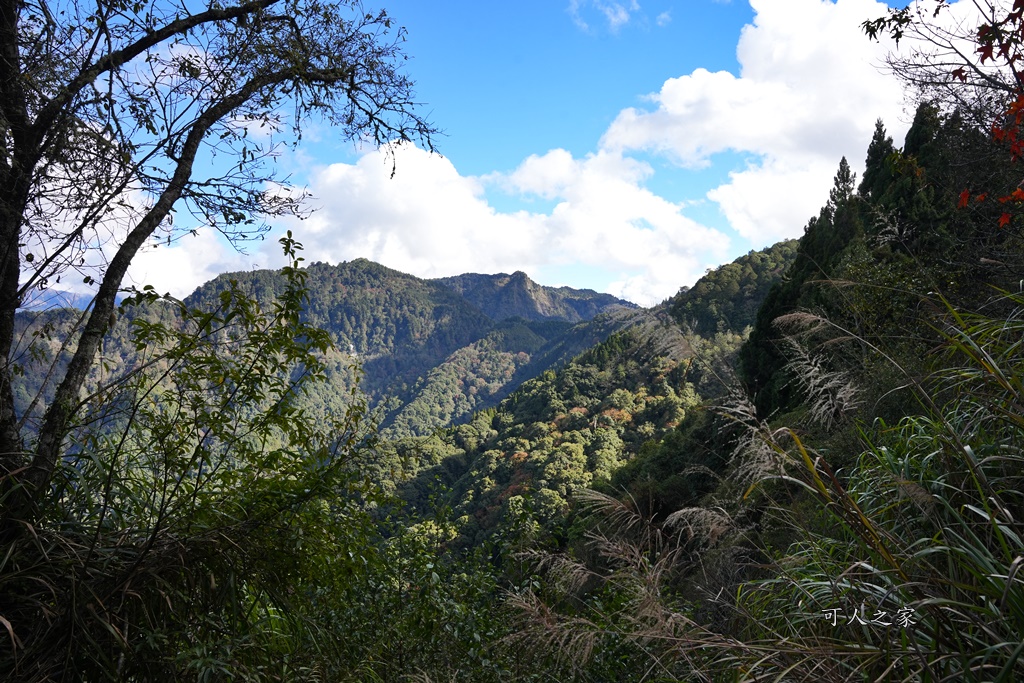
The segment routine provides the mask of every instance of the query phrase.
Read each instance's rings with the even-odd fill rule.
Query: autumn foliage
[[[922,2],[899,10],[891,10],[887,16],[863,23],[863,28],[869,37],[874,38],[887,33],[896,43],[909,38],[916,41],[906,58],[890,60],[890,67],[910,85],[923,91],[925,97],[956,93],[954,109],[973,108],[975,117],[986,121],[993,141],[1004,147],[1012,162],[1018,161],[1024,154],[1024,75],[1020,70],[1024,37],[1024,1],[974,3],[981,19],[976,29],[970,29],[970,21],[957,20],[950,22],[955,28],[943,28],[943,14],[954,9],[946,0],[935,0],[931,3]],[[958,208],[965,209],[973,203],[985,202],[992,195],[1005,207],[998,217],[998,227],[1003,228],[1013,220],[1016,208],[1024,199],[1024,191],[1020,187],[1008,193],[995,195],[990,188],[966,188],[960,193]],[[964,98],[964,93],[973,93],[973,101]],[[963,49],[963,43],[973,44],[973,49]]]

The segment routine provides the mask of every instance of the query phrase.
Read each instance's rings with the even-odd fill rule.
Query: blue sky
[[[464,174],[480,175],[517,166],[527,154],[560,147],[580,156],[590,152],[623,107],[642,104],[644,95],[657,91],[667,79],[700,67],[737,71],[736,41],[741,29],[753,16],[749,4],[693,0],[673,6],[671,2],[647,2],[628,15],[628,22],[614,26],[595,4],[552,0],[525,2],[462,2],[426,3],[419,0],[403,0],[387,4],[388,11],[409,31],[410,71],[417,80],[419,96],[428,103],[433,118],[448,133],[439,146]]]
[[[523,0],[517,3],[395,0],[383,4],[394,20],[407,29],[408,70],[426,114],[446,134],[437,140],[438,156],[410,146],[398,151],[395,178],[380,152],[355,147],[321,126],[311,130],[298,150],[280,161],[295,181],[309,187],[316,212],[310,220],[287,224],[304,244],[307,260],[336,262],[364,257],[423,277],[522,270],[543,284],[594,288],[646,305],[661,301],[714,266],[785,238],[799,236],[807,219],[823,204],[842,155],[859,171],[876,117],[882,117],[899,144],[907,126],[906,104],[899,84],[881,68],[889,46],[870,43],[859,30],[862,20],[883,15],[887,5],[869,0]],[[247,257],[205,234],[141,258],[131,272],[135,279],[182,296],[218,272],[279,265],[271,241]]]

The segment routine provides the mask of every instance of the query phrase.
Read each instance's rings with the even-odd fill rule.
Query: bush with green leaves
[[[364,402],[354,393],[344,413],[313,419],[297,405],[305,389],[323,378],[323,356],[332,346],[327,334],[302,322],[305,275],[296,252],[301,246],[289,235],[281,240],[290,264],[283,272],[288,285],[267,308],[232,287],[222,292],[217,310],[190,310],[178,301],[164,301],[177,309],[176,322],[137,317],[134,332],[140,362],[115,380],[98,385],[85,400],[52,483],[41,500],[35,524],[7,537],[0,560],[1,622],[8,642],[0,652],[0,667],[22,680],[176,680],[180,678],[258,680],[312,675],[318,665],[309,652],[309,621],[319,617],[292,604],[310,599],[301,593],[302,568],[308,561],[308,542],[356,511],[346,502],[354,496],[347,463],[365,444]],[[135,297],[157,307],[159,298],[149,289]]]

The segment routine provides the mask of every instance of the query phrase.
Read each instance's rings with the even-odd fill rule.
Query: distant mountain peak
[[[498,321],[516,317],[528,320],[564,320],[570,322],[577,322],[591,319],[599,314],[622,308],[636,308],[636,305],[607,294],[565,287],[556,288],[537,284],[524,271],[518,270],[511,274],[501,273],[492,275],[471,273],[433,280],[461,295],[494,320]]]

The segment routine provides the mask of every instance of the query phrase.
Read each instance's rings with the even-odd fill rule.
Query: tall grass
[[[658,525],[649,520],[610,525],[614,534],[592,538],[606,559],[587,568],[606,586],[619,586],[620,601],[530,597],[520,606],[546,626],[548,646],[560,647],[583,668],[588,650],[573,649],[581,631],[597,629],[617,643],[633,643],[650,654],[651,669],[633,668],[631,680],[833,681],[1024,681],[1024,310],[1024,295],[1002,292],[983,312],[966,316],[949,307],[939,330],[946,344],[941,370],[925,382],[910,382],[917,392],[921,411],[890,426],[879,420],[860,426],[861,451],[849,472],[835,472],[829,464],[830,453],[814,451],[815,432],[767,426],[739,401],[726,411],[747,430],[735,455],[731,480],[718,489],[718,533],[711,534],[707,509],[699,544],[692,532],[681,534],[669,523],[702,517],[687,509]],[[801,349],[795,364],[812,365],[816,375],[804,383],[812,403],[806,414],[831,426],[856,396],[847,375],[829,378],[824,366]],[[608,501],[596,506],[590,506],[608,521],[624,518]],[[735,571],[708,570],[714,559],[731,555]],[[722,496],[742,492],[742,503],[729,505]],[[654,525],[659,544],[651,544],[652,531],[636,531]]]

